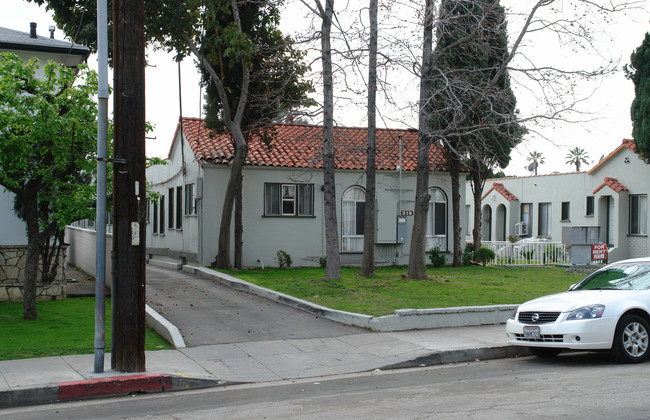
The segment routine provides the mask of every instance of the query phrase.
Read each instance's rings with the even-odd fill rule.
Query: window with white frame
[[[426,246],[428,250],[438,247],[440,251],[447,251],[447,198],[445,192],[437,188],[433,188],[429,190],[430,197],[429,208],[427,216],[426,241]]]
[[[296,185],[282,185],[282,194],[281,198],[282,202],[282,215],[296,215]]]
[[[551,203],[539,203],[539,215],[538,232],[538,236],[549,237],[551,236],[551,226],[552,220]]]
[[[647,195],[629,195],[629,233],[635,235],[643,235],[647,234]]]
[[[347,189],[344,193],[342,199],[342,252],[363,252],[364,219],[365,211],[365,190],[359,186],[354,186]]]
[[[314,216],[313,201],[313,192],[314,188],[313,184],[293,184],[271,183],[264,184],[264,216]]]

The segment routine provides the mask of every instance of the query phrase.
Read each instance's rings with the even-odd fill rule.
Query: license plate
[[[538,326],[524,326],[523,329],[524,338],[535,339],[539,339],[541,336],[540,331],[540,327]]]

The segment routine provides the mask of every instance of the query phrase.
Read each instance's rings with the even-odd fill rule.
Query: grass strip
[[[8,302],[0,303],[0,360],[9,360],[39,357],[56,356],[94,353],[95,301],[94,297],[84,297],[80,298],[70,298],[60,301],[37,302],[38,320],[23,320],[23,302]],[[145,350],[156,350],[171,349],[170,345],[154,331],[147,327],[145,338]],[[106,321],[105,325],[106,353],[110,352],[111,344],[111,320],[110,299],[106,299]]]
[[[360,277],[358,268],[343,267],[341,280],[323,280],[326,270],[318,268],[303,268],[279,269],[275,268],[222,271],[248,282],[334,309],[377,316],[392,314],[397,309],[419,309],[502,304],[518,304],[543,295],[565,291],[585,276],[581,274],[566,273],[564,268],[552,267],[481,267],[477,266],[429,268],[427,280],[410,280],[406,278],[407,267],[378,267],[372,277]]]

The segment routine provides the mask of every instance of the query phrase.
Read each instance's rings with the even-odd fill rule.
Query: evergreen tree
[[[301,79],[308,69],[302,62],[303,53],[293,48],[292,40],[284,36],[278,28],[282,1],[262,1],[243,3],[238,9],[241,26],[241,31],[236,30],[236,25],[229,0],[213,0],[214,5],[222,12],[206,14],[205,23],[205,34],[201,41],[201,53],[208,61],[221,80],[227,95],[220,95],[219,88],[212,82],[212,75],[206,66],[200,66],[203,84],[206,88],[206,125],[219,133],[228,132],[227,123],[224,119],[223,100],[227,98],[230,110],[237,110],[242,100],[245,107],[242,114],[241,129],[247,143],[254,137],[260,137],[270,148],[275,132],[271,125],[288,116],[297,108],[311,105],[313,101],[307,95],[314,90],[311,83]],[[236,180],[235,200],[234,263],[235,268],[242,268],[243,222],[242,211],[242,178],[240,174]],[[230,46],[234,34],[243,38],[247,50],[244,62],[250,72],[246,93],[242,94],[244,83],[241,60],[234,57],[242,52],[233,52]],[[230,241],[230,227],[222,225],[219,252],[215,264],[226,268],[229,258],[225,243]],[[235,148],[235,153],[242,153],[241,162],[245,159],[248,148]]]
[[[511,89],[508,73],[500,70],[508,58],[507,31],[504,9],[497,0],[484,0],[473,2],[454,0],[444,0],[441,5],[435,52],[436,66],[433,71],[434,87],[433,96],[435,109],[431,119],[434,130],[441,132],[452,179],[452,196],[454,228],[454,264],[460,264],[460,228],[458,178],[462,162],[468,162],[473,182],[475,207],[474,243],[480,245],[480,203],[484,182],[490,169],[496,165],[505,168],[510,160],[510,152],[520,142],[525,129],[517,122],[515,97]]]
[[[242,128],[248,138],[257,134],[270,143],[273,134],[267,130],[271,124],[285,120],[295,109],[314,103],[307,95],[314,91],[311,83],[302,79],[308,68],[302,61],[304,53],[295,49],[290,38],[284,36],[278,28],[282,1],[245,2],[238,8],[242,26],[242,34],[250,43],[251,50],[247,59],[250,70],[250,79],[246,104],[246,110],[242,122]],[[231,109],[238,109],[242,83],[242,74],[239,62],[231,59],[231,53],[228,48],[229,26],[234,24],[232,15],[227,8],[228,0],[217,0],[224,4],[224,13],[207,15],[205,35],[201,44],[201,52],[219,75],[227,91],[231,93],[228,97]],[[207,126],[219,132],[227,131],[223,119],[221,99],[206,69],[200,68],[207,97],[205,122]]]
[[[646,33],[644,40],[640,46],[631,54],[631,65],[626,68],[628,76],[634,83],[635,87],[635,98],[632,103],[631,108],[631,117],[633,125],[633,129],[632,133],[635,143],[637,152],[646,162],[650,163],[650,33]]]

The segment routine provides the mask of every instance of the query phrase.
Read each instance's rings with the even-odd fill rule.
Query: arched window
[[[444,192],[440,189],[436,188],[429,189],[430,198],[429,207],[427,218],[427,229],[426,233],[427,247],[428,250],[438,247],[442,251],[447,251],[447,198]]]
[[[359,186],[354,186],[347,189],[344,193],[342,199],[342,252],[363,252],[364,219],[365,209],[365,190]]]

